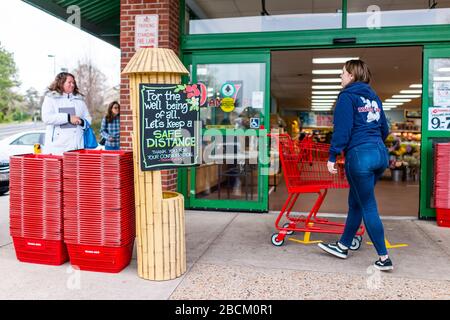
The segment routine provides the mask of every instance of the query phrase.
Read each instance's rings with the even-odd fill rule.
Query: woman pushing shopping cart
[[[280,233],[272,235],[272,244],[281,246],[286,235],[295,231],[343,234],[338,241],[326,244],[318,243],[321,249],[334,256],[343,259],[347,258],[349,249],[359,249],[364,229],[361,225],[363,220],[379,258],[372,266],[383,271],[393,270],[393,265],[386,248],[383,225],[378,212],[374,189],[377,182],[388,165],[388,152],[383,142],[390,133],[380,99],[369,85],[371,74],[367,64],[360,60],[348,60],[342,69],[341,84],[343,88],[338,97],[335,108],[333,136],[330,145],[315,144],[311,141],[295,142],[284,136],[277,137],[280,150],[280,157],[289,195],[276,221],[276,226]],[[343,188],[349,186],[349,209],[346,224],[334,223],[316,216],[329,188]],[[293,205],[301,193],[318,193],[318,198],[307,217],[293,217],[291,213]],[[284,215],[289,222],[280,227],[279,222]],[[345,151],[345,161],[339,156]]]

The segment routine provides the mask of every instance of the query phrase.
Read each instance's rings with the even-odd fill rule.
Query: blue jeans
[[[111,146],[105,145],[105,150],[119,150],[120,148],[120,146],[115,147]]]
[[[382,175],[388,164],[389,159],[387,150],[383,142],[376,143],[368,143],[356,146],[347,152],[345,156],[345,164],[346,174],[350,187],[348,201],[349,209],[344,231],[340,239],[340,243],[350,248],[353,239],[363,219],[368,234],[379,256],[388,254],[385,244],[384,229],[378,212],[374,189],[376,183]]]

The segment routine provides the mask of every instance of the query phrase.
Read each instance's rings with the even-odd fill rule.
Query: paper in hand
[[[59,108],[59,113],[64,113],[72,115],[75,115],[75,108],[71,107],[67,108]],[[75,128],[76,126],[69,122],[68,123],[61,125],[60,124],[60,128],[64,129],[69,128]]]

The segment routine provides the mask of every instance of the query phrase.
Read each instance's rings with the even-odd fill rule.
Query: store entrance
[[[376,187],[379,212],[384,216],[406,216],[419,217],[419,192],[421,131],[422,119],[421,115],[422,97],[422,47],[393,47],[309,50],[273,51],[271,63],[271,109],[270,124],[271,130],[287,133],[294,139],[300,139],[310,135],[314,141],[329,143],[332,135],[333,110],[337,95],[341,89],[339,76],[344,62],[352,58],[360,58],[368,64],[372,73],[371,85],[381,99],[390,128],[390,135],[385,142],[390,154],[390,165]],[[288,196],[281,170],[273,173],[269,176],[269,211],[279,211]],[[320,213],[346,213],[348,209],[347,198],[349,189],[330,189],[326,198],[320,209]],[[309,211],[315,200],[314,193],[300,196],[292,210],[298,212]]]

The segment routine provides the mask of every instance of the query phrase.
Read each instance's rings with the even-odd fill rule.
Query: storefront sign
[[[135,48],[136,52],[139,48],[158,48],[158,35],[159,37],[158,26],[159,24],[158,15],[136,15],[135,22]]]
[[[450,108],[429,108],[429,119],[428,130],[437,131],[450,131]]]
[[[223,98],[221,102],[221,108],[224,112],[228,113],[234,110],[235,108],[235,101],[233,98],[227,97],[228,98]]]
[[[434,106],[439,107],[449,107],[450,105],[450,82],[434,82],[433,103]]]
[[[140,129],[141,171],[166,169],[171,168],[192,166],[197,164],[200,144],[198,144],[200,126],[195,122],[199,121],[199,102],[201,94],[195,85],[157,84],[140,84],[139,90],[140,94],[140,102],[139,106],[140,118]]]
[[[222,85],[221,92],[223,97],[233,97],[236,92],[236,90],[235,86],[231,83],[226,82],[223,86]]]

